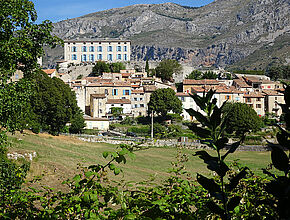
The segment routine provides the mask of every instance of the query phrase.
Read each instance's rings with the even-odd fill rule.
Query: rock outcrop
[[[132,60],[143,60],[147,57],[152,60],[160,60],[166,58],[173,58],[193,66],[206,65],[224,66],[233,64],[246,59],[250,55],[268,45],[270,49],[273,44],[279,45],[284,38],[289,38],[290,32],[289,15],[290,17],[290,0],[215,0],[214,2],[205,6],[198,8],[183,6],[173,3],[155,4],[157,5],[148,4],[136,5],[93,13],[80,17],[59,22],[54,24],[54,33],[58,36],[64,39],[103,38],[124,38],[132,40]],[[290,57],[284,53],[279,55],[282,63]],[[283,44],[283,50],[289,48],[289,44]]]

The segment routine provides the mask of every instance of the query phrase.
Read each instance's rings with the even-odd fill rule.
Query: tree
[[[97,61],[93,68],[92,69],[92,73],[94,76],[98,76],[103,74],[105,72],[110,72],[110,68],[109,64],[105,63],[107,62],[101,61]]]
[[[165,60],[162,60],[156,68],[156,76],[159,77],[164,81],[172,81],[173,79],[172,77],[174,73],[180,73],[182,69],[181,63],[180,65],[178,62],[179,61],[169,59]]]
[[[111,107],[111,109],[110,109],[112,114],[114,118],[118,118],[123,112],[123,108],[121,107]]]
[[[290,66],[284,65],[286,66],[279,65],[281,66],[272,66],[267,70],[266,75],[270,77],[271,79],[277,81],[275,80],[282,79],[290,79]]]
[[[197,80],[204,79],[216,79],[218,77],[217,74],[216,74],[212,71],[208,71],[204,72],[204,73],[198,70],[194,70],[185,78],[188,79],[193,79]]]
[[[202,79],[202,74],[204,74],[200,71],[198,70],[194,70],[185,78],[188,79],[193,79],[197,80]]]
[[[155,113],[160,114],[164,117],[169,111],[173,111],[175,113],[180,114],[182,111],[182,103],[177,97],[175,94],[174,90],[170,88],[166,88],[164,89],[158,89],[151,94],[149,104],[148,102],[149,112],[150,112],[154,111]]]
[[[83,112],[79,109],[80,110],[76,112],[71,120],[71,124],[69,128],[69,132],[72,133],[82,133],[82,131],[85,126],[85,122],[83,116]]]
[[[126,69],[126,67],[123,63],[119,62],[115,62],[117,63],[112,63],[110,64],[110,68],[111,72],[116,73],[120,73],[120,70],[122,70]]]
[[[145,72],[149,73],[150,67],[149,69],[149,65],[148,58],[146,58]]]
[[[244,103],[227,103],[223,109],[224,115],[228,115],[227,124],[227,132],[232,133],[234,132],[238,135],[242,134],[249,131],[256,131],[260,129],[262,125],[262,120],[257,114],[254,109],[251,108],[251,107]]]
[[[75,94],[68,85],[64,83],[61,79],[55,77],[52,79],[46,75],[43,71],[39,71],[36,75],[34,79],[37,86],[34,94],[31,98],[31,107],[33,112],[31,113],[32,121],[34,126],[38,124],[40,128],[49,132],[53,134],[58,134],[68,122],[78,119],[80,120],[80,110],[77,104]]]

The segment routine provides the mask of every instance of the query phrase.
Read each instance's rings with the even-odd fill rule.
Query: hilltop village
[[[144,67],[138,69],[130,68],[130,41],[113,39],[104,39],[106,40],[82,41],[65,41],[64,52],[65,56],[65,60],[58,63],[58,71],[55,69],[43,69],[50,77],[58,77],[68,84],[75,93],[78,105],[84,113],[84,117],[88,129],[108,130],[109,126],[109,122],[114,118],[111,109],[114,107],[122,108],[122,113],[118,119],[123,119],[129,117],[147,116],[148,112],[148,104],[150,100],[150,95],[156,90],[162,88],[172,88],[176,93],[176,95],[182,102],[183,111],[181,115],[184,120],[190,121],[195,120],[184,110],[190,108],[197,110],[199,109],[189,94],[195,94],[202,95],[212,89],[216,91],[214,96],[217,100],[217,105],[220,106],[226,101],[246,103],[254,109],[261,118],[267,113],[272,113],[277,116],[281,115],[282,111],[278,103],[283,103],[283,85],[279,82],[271,81],[269,77],[262,75],[248,75],[228,73],[221,69],[213,70],[218,77],[215,79],[203,79],[199,80],[189,79],[182,79],[180,86],[177,88],[175,82],[165,81],[155,76],[149,76]],[[117,62],[122,62],[128,67],[117,73],[113,72],[105,72],[98,76],[91,76],[90,71],[86,68],[75,69],[74,73],[69,71],[71,66],[80,67],[92,66],[96,61]],[[223,76],[226,74],[231,74],[230,80]]]

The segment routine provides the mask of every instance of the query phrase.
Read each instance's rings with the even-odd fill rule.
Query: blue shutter
[[[123,95],[125,95],[125,90],[123,90]]]
[[[112,95],[114,95],[114,89],[112,89]]]
[[[131,95],[131,90],[129,90],[129,95]]]
[[[118,95],[118,89],[116,89],[116,95]]]

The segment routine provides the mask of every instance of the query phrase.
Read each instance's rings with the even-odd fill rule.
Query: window
[[[120,105],[123,106],[123,104]]]
[[[124,51],[127,52],[127,46],[124,46]]]
[[[98,52],[102,52],[102,46],[98,46]]]
[[[124,54],[124,60],[127,61],[127,54]]]
[[[251,98],[246,98],[246,102],[251,102]]]
[[[102,113],[102,110],[100,108],[99,112]]]
[[[130,95],[130,90],[123,90],[123,95]]]
[[[236,97],[235,99],[236,101],[240,101],[240,97]]]
[[[143,101],[143,98],[140,98],[140,101]]]
[[[228,100],[232,99],[231,98],[231,96],[227,95],[226,95],[225,99]]]
[[[140,107],[144,107],[144,104],[140,104]]]
[[[112,95],[118,95],[118,89],[113,89],[112,91]]]
[[[108,52],[112,52],[112,46],[108,46]]]
[[[90,57],[90,61],[94,61],[94,54],[91,54]]]
[[[261,101],[261,98],[257,98],[257,101]]]
[[[90,52],[94,52],[94,46],[90,46]]]
[[[256,104],[256,108],[261,108],[261,104]]]
[[[105,89],[105,94],[108,95],[108,89]]]
[[[117,46],[117,52],[121,52],[121,46]]]
[[[138,101],[138,99],[136,98],[134,98],[134,101]]]
[[[180,101],[181,100],[183,103],[184,101],[184,97],[181,97]]]
[[[112,61],[112,54],[108,54],[108,60],[111,61]]]
[[[72,55],[72,60],[77,60],[77,55],[75,54]]]
[[[275,100],[277,100],[277,97],[275,97]]]
[[[72,47],[72,52],[77,52],[77,47],[75,46]]]
[[[82,61],[87,61],[87,55],[85,54],[83,55],[82,56]]]
[[[120,60],[121,60],[121,54],[117,54],[117,59]]]
[[[98,60],[102,60],[102,54],[98,54]]]
[[[138,108],[138,106],[139,105],[135,104],[134,108]]]
[[[82,52],[87,52],[87,47],[85,46],[82,47]]]

